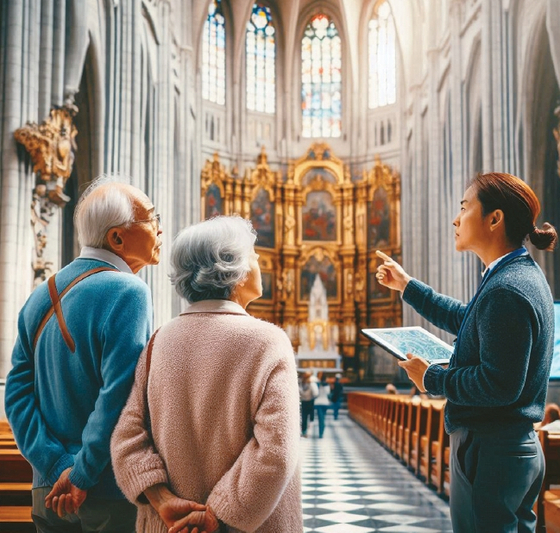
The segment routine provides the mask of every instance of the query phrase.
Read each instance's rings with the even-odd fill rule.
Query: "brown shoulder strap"
[[[49,293],[52,305],[43,318],[40,323],[34,338],[33,347],[35,349],[39,338],[46,324],[55,312],[62,335],[71,352],[74,353],[75,349],[75,344],[71,335],[67,328],[60,303],[60,301],[71,288],[84,279],[99,272],[106,271],[110,271],[119,272],[116,269],[108,267],[99,267],[85,272],[76,278],[59,294],[56,288],[55,278],[56,274],[49,278],[48,283]]]
[[[150,339],[148,345],[146,359],[146,376],[148,377],[150,372],[151,362],[152,353],[154,341],[157,334],[159,330],[159,327],[154,333]]]

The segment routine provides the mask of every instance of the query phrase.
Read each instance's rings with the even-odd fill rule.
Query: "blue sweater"
[[[412,279],[404,290],[403,299],[421,315],[438,327],[458,336],[448,370],[436,365],[429,366],[424,378],[424,384],[430,394],[446,396],[445,424],[448,434],[460,428],[483,432],[503,429],[514,424],[530,424],[542,420],[544,409],[553,350],[554,316],[552,295],[542,271],[529,255],[524,255],[494,267],[465,318],[467,306],[457,300],[437,293],[427,285]]]
[[[110,437],[130,392],[138,358],[149,337],[152,324],[151,292],[143,281],[132,274],[121,272],[101,272],[86,278],[70,290],[61,301],[65,320],[77,348],[72,354],[63,340],[55,315],[48,320],[33,354],[33,340],[40,321],[51,305],[46,282],[33,292],[20,312],[18,323],[18,335],[12,356],[12,369],[7,378],[5,402],[6,412],[20,450],[33,467],[33,487],[52,486],[63,470],[72,466],[70,481],[79,488],[88,490],[90,495],[111,499],[124,498],[115,481],[110,462]],[[109,264],[97,260],[78,258],[56,275],[56,283],[59,294],[74,279],[85,271]]]

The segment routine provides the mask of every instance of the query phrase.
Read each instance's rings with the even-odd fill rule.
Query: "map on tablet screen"
[[[423,328],[418,326],[411,327],[381,328],[369,328],[361,330],[364,335],[377,344],[399,359],[403,360],[407,360],[406,354],[409,353],[422,357],[431,363],[444,364],[448,363],[453,353],[453,347],[443,341]]]

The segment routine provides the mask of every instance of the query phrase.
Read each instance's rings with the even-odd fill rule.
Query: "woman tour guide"
[[[250,222],[239,217],[216,217],[185,229],[175,239],[171,253],[171,280],[180,296],[190,304],[183,313],[157,331],[139,360],[134,386],[112,437],[111,450],[116,479],[127,498],[139,506],[137,530],[150,533],[207,532],[301,532],[303,528],[299,463],[299,395],[295,360],[291,343],[284,331],[274,325],[250,316],[244,308],[262,294],[261,274],[254,246],[256,235]]]
[[[552,251],[557,241],[557,231],[547,222],[540,229],[535,225],[541,206],[532,189],[520,179],[509,174],[487,173],[474,178],[464,193],[459,212],[454,221],[456,250],[474,252],[486,266],[478,291],[468,305],[435,292],[432,288],[409,276],[400,265],[384,254],[376,252],[385,261],[378,267],[377,278],[382,285],[401,292],[404,301],[430,322],[456,336],[455,348],[449,366],[430,365],[421,358],[408,353],[408,360],[399,363],[419,390],[446,397],[445,425],[450,437],[450,508],[454,533],[499,532],[535,532],[536,517],[532,509],[540,490],[544,474],[544,455],[532,425],[543,418],[553,347],[554,317],[552,294],[542,271],[522,245],[528,236],[535,248]]]

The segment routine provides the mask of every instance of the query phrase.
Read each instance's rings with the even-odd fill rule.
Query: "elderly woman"
[[[278,327],[250,316],[245,310],[248,304],[261,296],[262,290],[258,256],[254,251],[255,233],[249,222],[238,217],[217,217],[183,230],[176,238],[171,253],[171,280],[180,296],[190,304],[186,311],[156,332],[140,359],[132,392],[113,435],[111,445],[112,458],[117,481],[127,498],[139,506],[137,531],[154,533],[185,530],[197,522],[201,531],[286,532],[302,531],[301,489],[298,462],[299,432],[299,405],[297,376],[292,346],[286,334]]]

